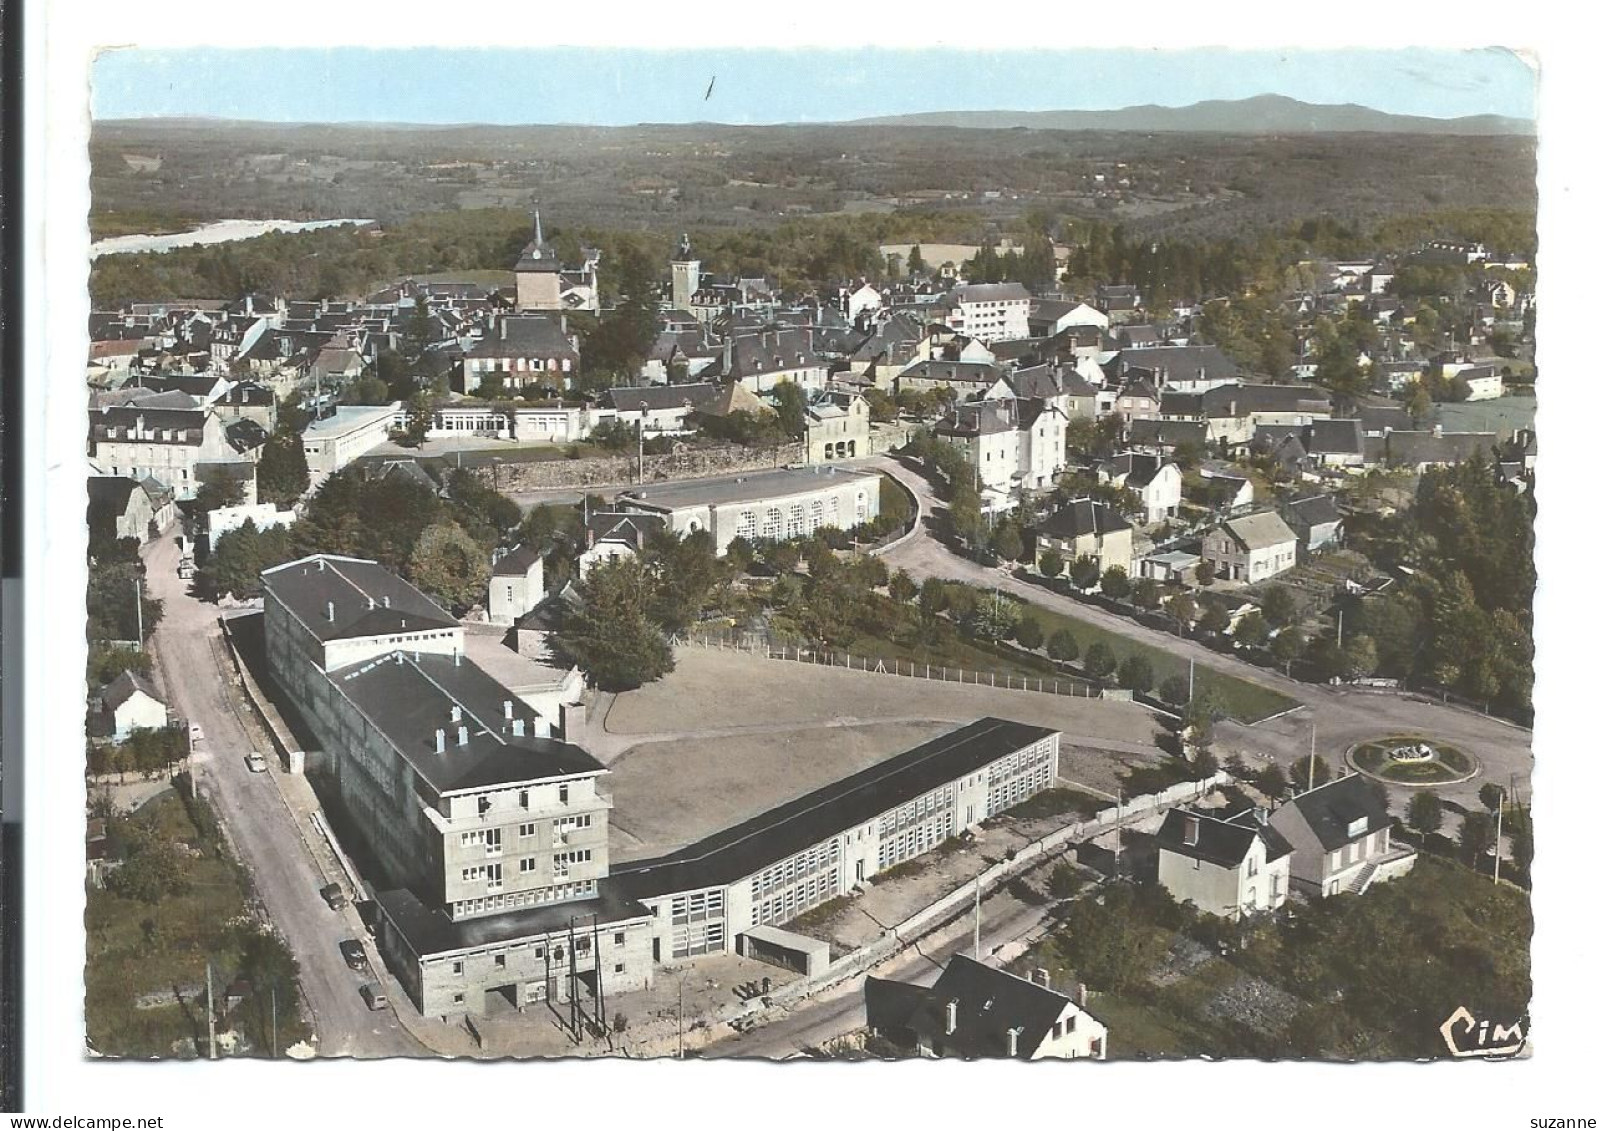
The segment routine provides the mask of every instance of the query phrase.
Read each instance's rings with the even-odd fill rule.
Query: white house
[[[643,550],[652,534],[664,528],[665,522],[661,515],[625,512],[595,512],[587,517],[584,530],[585,547],[578,557],[576,575],[584,579],[597,565],[637,555]]]
[[[1046,971],[1040,970],[1030,979],[985,964],[961,953],[954,955],[932,988],[874,978],[866,979],[866,1019],[871,1029],[896,1043],[912,1046],[923,1057],[941,1058],[1039,1060],[1105,1059],[1108,1033],[1105,1025],[1070,995],[1051,989]],[[1077,998],[1085,997],[1079,986]]]
[[[1006,339],[1029,338],[1028,314],[1032,299],[1030,293],[1019,282],[986,284],[966,284],[955,287],[937,306],[937,313],[950,328],[986,343]]]
[[[311,480],[314,486],[385,441],[402,416],[403,407],[400,401],[383,406],[340,406],[331,417],[308,424],[302,435],[303,448]]]
[[[1202,557],[1221,579],[1253,583],[1265,580],[1288,570],[1296,564],[1298,538],[1285,522],[1274,512],[1267,511],[1226,520],[1219,524],[1204,537]]]
[[[1349,774],[1304,792],[1272,812],[1271,825],[1292,847],[1291,880],[1298,889],[1324,897],[1342,893],[1363,894],[1372,883],[1386,881],[1409,872],[1415,863],[1416,851],[1409,846],[1392,845],[1390,813],[1379,788],[1360,774]]]
[[[1179,902],[1191,902],[1201,912],[1234,920],[1281,907],[1288,899],[1293,848],[1277,830],[1268,825],[1265,814],[1252,809],[1230,818],[1187,809],[1170,810],[1156,835],[1159,883]]]
[[[1178,464],[1158,456],[1127,453],[1099,464],[1096,473],[1100,481],[1129,489],[1139,496],[1144,508],[1143,522],[1147,524],[1157,523],[1177,514],[1182,498],[1183,476]]]
[[[287,527],[293,524],[298,516],[293,510],[280,510],[274,503],[257,503],[216,508],[207,514],[207,533],[209,549],[216,551],[218,541],[224,534],[242,528],[249,520],[258,531],[279,527]]]
[[[101,695],[102,706],[112,737],[119,741],[127,739],[135,730],[163,728],[168,724],[167,709],[154,686],[142,676],[130,671],[125,671],[106,686]]]
[[[521,546],[495,559],[488,585],[488,618],[491,624],[510,626],[541,602],[544,596],[543,575],[543,558],[532,546]]]
[[[961,448],[977,474],[982,491],[1007,496],[1019,489],[1038,490],[1052,487],[1065,465],[1066,416],[1057,409],[1040,401],[1008,397],[958,405],[952,414],[940,421],[933,431],[939,440]]]

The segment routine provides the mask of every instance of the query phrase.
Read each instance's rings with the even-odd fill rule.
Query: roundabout
[[[1417,788],[1459,784],[1479,775],[1482,768],[1477,760],[1455,746],[1419,735],[1392,735],[1353,744],[1346,752],[1346,762],[1357,771],[1384,784]]]

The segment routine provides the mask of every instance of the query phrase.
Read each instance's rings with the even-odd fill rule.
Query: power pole
[[[677,1015],[677,1059],[684,1059],[684,987],[686,972],[682,970],[678,982]]]
[[[1338,613],[1337,635],[1336,644],[1338,648],[1343,649],[1343,630],[1344,610],[1342,607]]]
[[[1313,720],[1310,739],[1310,753],[1308,759],[1308,792],[1314,788],[1314,777],[1316,756],[1315,751],[1315,724]]]
[[[143,651],[143,615],[141,581],[140,577],[134,577],[133,584],[135,589],[136,603],[137,628],[136,645],[139,650]]]
[[[638,484],[645,483],[645,430],[646,416],[648,409],[648,404],[645,400],[640,403],[641,416],[638,425]]]
[[[272,1042],[271,1047],[272,1058],[277,1059],[277,1050],[278,1046],[277,1035],[277,987],[276,983],[271,989]]]
[[[1192,705],[1194,694],[1195,660],[1191,656],[1189,663],[1188,704]]]
[[[1493,876],[1495,884],[1499,884],[1499,872],[1501,853],[1502,820],[1504,810],[1505,798],[1498,800],[1496,815],[1496,830],[1494,848],[1494,869]]]
[[[981,962],[980,945],[980,904],[981,882],[979,875],[976,881],[974,893],[973,949],[973,957],[976,962]]]
[[[207,1013],[209,1049],[209,1059],[217,1059],[216,1024],[216,1017],[213,999],[212,972],[210,960],[207,961],[206,969]]]

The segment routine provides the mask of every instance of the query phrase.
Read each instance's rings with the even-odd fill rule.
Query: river
[[[129,235],[110,238],[92,243],[89,256],[93,259],[103,255],[148,252],[164,252],[182,247],[220,243],[253,238],[272,232],[298,232],[343,225],[367,225],[375,222],[367,219],[332,219],[302,222],[277,220],[224,220],[210,223],[192,231],[162,235]]]

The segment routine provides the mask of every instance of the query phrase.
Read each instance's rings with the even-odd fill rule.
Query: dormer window
[[[1363,816],[1352,820],[1347,828],[1347,838],[1355,838],[1365,834],[1368,827],[1368,821],[1367,817]]]

